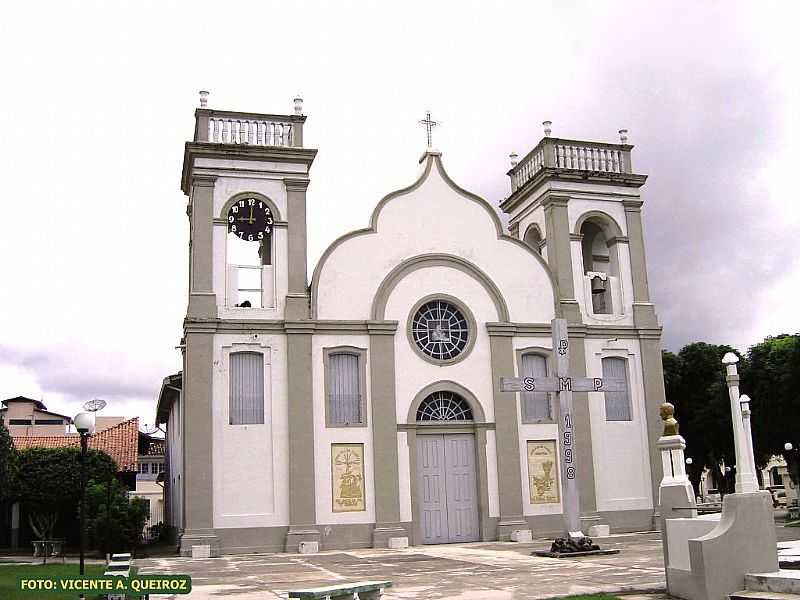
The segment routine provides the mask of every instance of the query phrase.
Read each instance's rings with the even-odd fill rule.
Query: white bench
[[[392,581],[367,581],[365,582],[357,582],[327,586],[302,590],[290,591],[288,595],[289,599],[348,600],[378,600],[382,595],[384,588],[391,587]]]
[[[110,561],[107,566],[103,576],[119,576],[128,578],[130,575],[131,561],[131,557],[130,553],[120,553],[118,554],[113,554]],[[108,600],[124,600],[125,596],[117,594],[109,594],[107,597]]]

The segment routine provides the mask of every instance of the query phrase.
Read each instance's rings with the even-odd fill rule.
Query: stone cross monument
[[[569,376],[569,346],[567,320],[558,318],[552,320],[552,339],[555,373],[555,377],[502,377],[500,383],[502,392],[557,392],[559,401],[558,428],[563,495],[562,502],[565,533],[568,538],[580,538],[584,536],[581,530],[579,496],[577,480],[579,471],[575,443],[573,408],[573,391],[584,392],[626,391],[626,381],[621,378],[578,378]]]

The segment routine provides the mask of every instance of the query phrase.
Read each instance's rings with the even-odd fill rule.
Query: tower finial
[[[542,123],[544,130],[545,137],[550,137],[551,131],[552,121],[546,120]]]
[[[199,91],[200,104],[200,108],[206,108],[207,106],[208,97],[210,93],[211,92],[204,90]]]
[[[628,130],[626,129],[620,129],[618,132],[620,137],[620,141],[622,144],[626,144],[628,140]]]
[[[303,114],[303,100],[302,95],[298,93],[294,99],[294,113],[298,115]]]
[[[432,146],[432,130],[435,126],[439,125],[439,123],[431,119],[431,114],[430,110],[426,110],[426,119],[423,119],[418,122],[426,127],[427,137],[427,147],[430,149]]]
[[[510,163],[512,168],[516,166],[518,163],[518,154],[514,151],[512,151],[509,155]]]

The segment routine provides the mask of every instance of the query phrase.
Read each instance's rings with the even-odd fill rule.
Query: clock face
[[[270,208],[262,201],[256,198],[239,199],[228,211],[228,224],[229,232],[235,233],[241,239],[247,241],[261,241],[271,232],[274,221]]]

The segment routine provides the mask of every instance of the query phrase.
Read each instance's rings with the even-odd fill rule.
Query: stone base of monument
[[[574,537],[570,539],[564,538],[557,538],[552,545],[550,551],[536,551],[531,554],[539,557],[560,558],[573,558],[585,556],[606,555],[617,554],[621,551],[617,549],[602,549],[597,545],[592,543],[592,539],[587,537]]]

